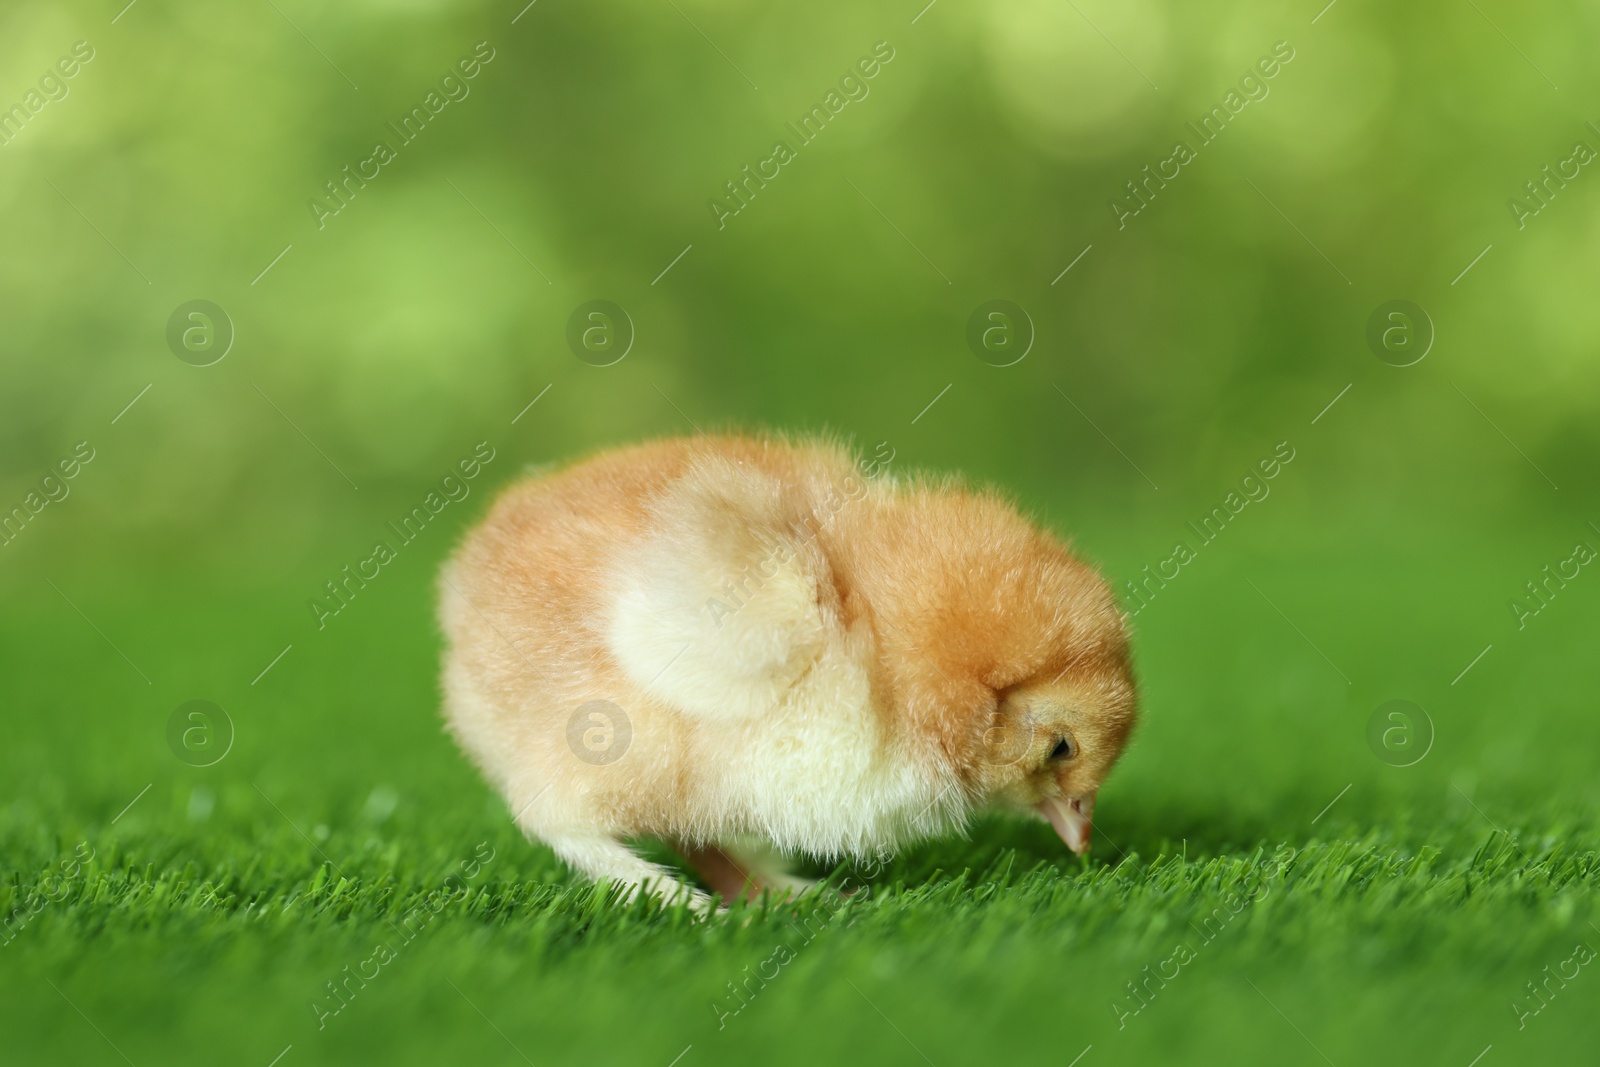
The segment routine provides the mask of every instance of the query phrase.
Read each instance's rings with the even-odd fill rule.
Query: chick
[[[440,584],[445,713],[451,732],[505,797],[520,828],[588,876],[705,908],[710,898],[630,850],[623,839],[649,835],[671,842],[723,898],[794,886],[777,856],[800,854],[826,859],[881,857],[909,841],[961,828],[986,806],[1033,813],[1049,822],[1073,852],[1087,852],[1096,792],[1130,736],[1137,702],[1123,617],[1103,579],[996,494],[947,481],[864,478],[850,452],[830,442],[704,435],[620,449],[510,487],[445,567]]]

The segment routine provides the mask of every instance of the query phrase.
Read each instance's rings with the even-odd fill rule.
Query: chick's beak
[[[1048,797],[1036,804],[1036,809],[1047,819],[1066,845],[1076,854],[1081,856],[1087,853],[1090,845],[1095,794],[1091,792],[1085,795],[1070,797]]]

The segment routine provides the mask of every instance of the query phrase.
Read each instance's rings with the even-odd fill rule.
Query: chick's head
[[[1124,616],[1105,581],[1054,537],[1025,520],[1011,505],[992,494],[929,493],[916,503],[913,544],[875,599],[892,640],[888,668],[910,719],[933,727],[968,797],[977,804],[1034,813],[1048,821],[1073,852],[1087,852],[1097,792],[1127,743],[1135,722],[1137,698]]]
[[[1099,788],[1127,743],[1135,718],[1135,688],[1125,653],[1121,655],[1090,654],[1055,675],[1045,672],[999,691],[982,738],[974,773],[979,794],[998,806],[1033,810],[1046,819],[1072,851],[1081,855],[1088,851],[1094,808]]]

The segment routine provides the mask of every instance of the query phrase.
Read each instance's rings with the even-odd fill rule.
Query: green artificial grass
[[[6,622],[11,708],[4,769],[15,788],[0,815],[0,913],[11,916],[0,951],[0,1061],[22,1063],[415,1063],[935,1063],[1325,1063],[1555,1063],[1594,1047],[1600,979],[1586,961],[1600,942],[1595,903],[1600,864],[1592,761],[1600,733],[1585,692],[1594,600],[1571,595],[1534,642],[1494,634],[1473,587],[1433,585],[1441,625],[1400,654],[1362,598],[1406,577],[1405,550],[1356,590],[1331,557],[1318,577],[1282,561],[1196,571],[1137,622],[1146,716],[1135,743],[1102,795],[1095,848],[1087,862],[1067,854],[1046,826],[996,816],[898,855],[881,870],[808,865],[829,887],[794,904],[741,906],[709,920],[644,901],[621,906],[514,832],[505,811],[443,734],[437,721],[427,559],[413,561],[322,632],[284,608],[280,589],[299,575],[250,584],[141,587],[74,584],[76,610],[47,589]],[[172,708],[199,695],[225,706],[237,732],[230,752],[209,768],[180,764],[165,741]],[[1398,694],[1428,707],[1438,733],[1424,760],[1390,767],[1367,746],[1370,711]],[[1453,686],[1450,679],[1490,635],[1501,645]],[[1299,634],[1248,582],[1301,619]],[[283,643],[293,648],[252,684]]]

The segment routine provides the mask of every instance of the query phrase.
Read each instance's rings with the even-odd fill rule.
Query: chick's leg
[[[741,898],[752,899],[764,891],[771,891],[774,897],[797,896],[815,886],[817,882],[791,875],[777,853],[754,842],[741,840],[720,845],[677,846],[678,850],[703,877],[717,895],[729,901]]]
[[[716,895],[728,902],[743,898],[752,899],[759,894],[763,887],[757,883],[754,875],[724,850],[716,845],[693,846],[678,844],[677,849],[702,877]]]
[[[669,903],[685,900],[694,910],[704,913],[710,910],[711,902],[707,894],[682,882],[671,872],[638,856],[620,841],[603,835],[585,836],[541,836],[542,840],[566,862],[597,880],[609,880],[625,887],[624,900],[631,901],[643,890]]]
[[[764,840],[753,836],[744,836],[723,846],[726,852],[749,872],[758,886],[770,890],[775,898],[797,897],[816,888],[822,883],[792,873],[784,856]]]

